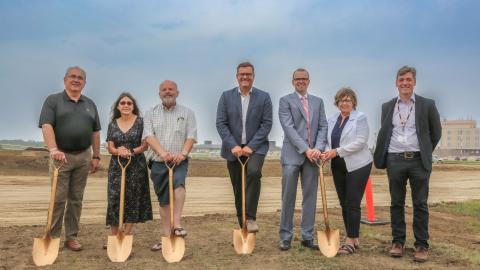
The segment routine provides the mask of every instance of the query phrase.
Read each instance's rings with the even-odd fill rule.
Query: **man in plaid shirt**
[[[197,130],[195,116],[192,110],[175,102],[179,93],[176,82],[166,80],[160,84],[159,91],[159,95],[162,102],[145,113],[143,137],[153,151],[151,173],[151,178],[160,206],[160,213],[163,223],[164,235],[169,237],[170,233],[169,201],[168,188],[168,169],[164,163],[175,164],[174,173],[174,218],[173,222],[175,235],[183,237],[187,236],[187,231],[181,226],[181,217],[186,194],[185,187],[185,181],[188,169],[188,156],[193,146],[197,139]],[[161,243],[153,245],[152,250],[156,251],[161,249]]]

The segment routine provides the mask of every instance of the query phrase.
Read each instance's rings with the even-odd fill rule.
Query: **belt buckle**
[[[404,158],[406,159],[410,159],[414,158],[414,152],[404,152],[403,155],[404,153]]]

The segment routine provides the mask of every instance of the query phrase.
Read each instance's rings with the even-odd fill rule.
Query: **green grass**
[[[454,203],[456,204],[446,204],[444,205],[444,209],[452,213],[461,215],[465,215],[475,217],[480,217],[480,200],[467,200],[469,201]]]
[[[442,243],[432,243],[431,247],[432,251],[440,253],[441,256],[447,258],[447,260],[452,262],[459,261],[463,261],[467,262],[472,266],[480,266],[480,251],[473,249],[468,250],[457,246],[452,244]]]

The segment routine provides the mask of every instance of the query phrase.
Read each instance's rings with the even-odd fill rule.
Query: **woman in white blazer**
[[[335,94],[335,104],[341,111],[333,115],[328,120],[328,140],[327,151],[322,154],[322,161],[331,160],[331,169],[334,182],[342,210],[342,214],[346,231],[346,240],[339,250],[337,254],[352,254],[359,246],[359,234],[361,211],[360,205],[372,166],[373,157],[368,147],[369,128],[366,115],[362,112],[356,111],[357,103],[357,97],[354,91],[349,88],[342,88]]]

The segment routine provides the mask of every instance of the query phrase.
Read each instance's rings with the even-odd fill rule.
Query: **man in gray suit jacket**
[[[374,158],[375,166],[380,169],[387,169],[391,199],[390,210],[391,214],[392,246],[389,254],[393,257],[402,257],[404,253],[404,246],[406,239],[406,229],[404,212],[407,179],[410,183],[414,213],[413,222],[413,230],[415,238],[415,247],[414,260],[418,262],[426,261],[428,257],[428,221],[429,217],[428,206],[429,179],[432,168],[432,153],[441,137],[441,124],[439,114],[433,100],[414,94],[414,88],[416,84],[416,71],[414,67],[404,66],[398,70],[396,80],[399,96],[382,105],[381,128],[378,134]]]
[[[314,244],[314,230],[318,180],[318,168],[314,163],[320,156],[321,152],[326,149],[328,124],[326,119],[323,100],[320,98],[307,93],[309,82],[309,74],[307,70],[300,68],[294,71],[292,83],[296,91],[281,98],[279,106],[279,119],[284,132],[284,140],[281,154],[282,172],[282,205],[280,229],[280,250],[290,250],[293,233],[293,220],[298,178],[300,173],[303,199],[302,204],[302,219],[301,224],[302,246],[317,250],[319,245]]]
[[[236,211],[239,223],[243,228],[242,219],[242,199],[241,166],[237,159],[239,157],[244,163],[248,156],[249,160],[246,169],[246,206],[247,228],[249,232],[258,232],[258,226],[256,223],[256,214],[260,193],[261,181],[261,171],[263,166],[264,160],[269,148],[268,135],[272,126],[272,103],[269,94],[259,89],[253,87],[254,75],[254,68],[252,64],[248,62],[244,62],[237,65],[237,72],[236,76],[239,86],[227,91],[223,92],[218,104],[216,123],[217,130],[222,140],[221,156],[227,160],[227,166],[234,191]]]

